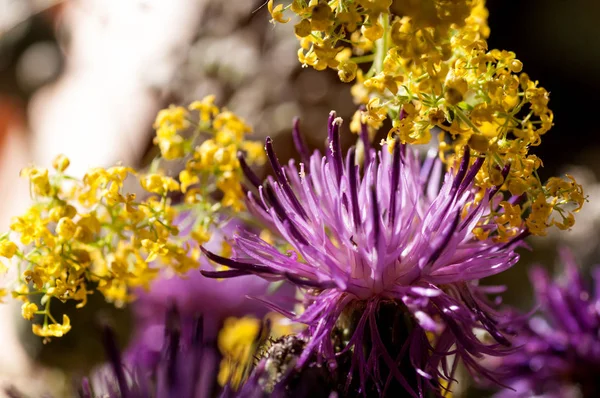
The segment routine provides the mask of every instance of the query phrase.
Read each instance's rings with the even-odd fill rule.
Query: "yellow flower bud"
[[[325,31],[330,26],[331,22],[331,14],[332,14],[330,6],[326,3],[320,3],[311,8],[311,26],[312,30],[321,31]]]
[[[470,138],[468,142],[469,147],[479,152],[485,153],[488,150],[489,146],[489,140],[485,137],[483,135],[477,134],[473,134]]]
[[[267,6],[268,10],[272,17],[273,21],[275,21],[281,23],[286,23],[290,21],[290,18],[284,19],[283,16],[283,6],[284,5],[280,4],[275,7],[273,7],[273,0],[269,0]]]
[[[0,256],[8,258],[12,258],[16,253],[18,249],[16,244],[8,240],[4,240],[0,242]]]
[[[64,155],[61,154],[54,158],[53,162],[52,163],[53,168],[59,172],[63,172],[68,168],[70,164],[70,160]]]
[[[32,326],[32,332],[36,335],[42,337],[61,337],[65,334],[71,329],[70,320],[68,316],[63,314],[63,324],[58,324],[42,325],[34,324]]]
[[[508,183],[508,187],[509,191],[512,195],[519,196],[523,194],[527,189],[527,186],[523,180],[519,178],[511,178],[509,182]]]
[[[56,233],[60,238],[65,239],[71,239],[75,234],[76,228],[76,224],[71,219],[67,217],[62,217],[58,222],[56,228]]]
[[[200,182],[199,178],[197,175],[192,173],[188,170],[184,170],[179,173],[179,178],[181,185],[181,192],[185,194],[190,185],[193,185]]]
[[[48,170],[44,168],[32,167],[21,170],[21,176],[28,177],[35,193],[42,196],[47,196],[50,192],[51,188],[48,175]]]
[[[34,303],[24,303],[21,308],[22,317],[27,320],[32,320],[35,314],[38,310],[38,306]]]
[[[234,157],[229,149],[230,148],[218,148],[214,155],[214,159],[216,163],[222,166],[229,165],[232,160]]]
[[[560,230],[565,230],[569,229],[574,226],[575,222],[574,216],[572,213],[568,213],[566,217],[563,217],[562,223],[555,220],[553,220],[553,224],[557,226]]]
[[[195,110],[199,111],[200,115],[200,120],[205,123],[210,121],[213,118],[219,113],[219,109],[215,104],[214,106],[215,96],[213,95],[209,95],[204,98],[200,101],[195,101],[190,104],[189,107],[190,110]]]
[[[50,209],[49,214],[49,219],[54,222],[58,222],[62,217],[74,218],[77,214],[77,210],[71,205],[64,206],[57,206]]]
[[[178,135],[176,135],[168,139],[159,139],[157,136],[154,142],[158,144],[162,157],[167,160],[173,160],[178,159],[185,156],[185,143],[182,137]]]
[[[371,27],[362,26],[361,30],[364,36],[369,40],[373,42],[377,40],[382,38],[383,36],[384,31],[382,25],[377,22],[370,26]]]
[[[179,184],[175,180],[170,177],[163,176],[158,174],[151,174],[144,177],[140,182],[143,188],[148,191],[159,195],[163,195],[170,191],[176,191],[180,189]]]
[[[337,67],[338,71],[338,75],[341,81],[347,83],[352,81],[356,78],[356,74],[358,69],[358,65],[354,62],[350,61],[341,61]]]
[[[200,225],[195,229],[191,232],[191,237],[200,245],[202,245],[209,241],[211,236],[209,232],[207,231],[205,227]]]
[[[512,72],[517,73],[521,72],[522,68],[523,68],[523,64],[520,60],[516,59],[515,59],[511,61],[509,65],[509,68]]]
[[[310,21],[306,19],[302,19],[299,23],[294,26],[294,30],[296,35],[299,37],[306,37],[310,35],[312,30]]]

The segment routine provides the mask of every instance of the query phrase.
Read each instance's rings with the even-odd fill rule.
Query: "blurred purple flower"
[[[338,395],[326,393],[327,386],[304,383],[286,384],[290,379],[290,373],[275,382],[273,390],[269,392],[264,391],[264,385],[272,376],[266,367],[268,360],[264,359],[257,363],[252,372],[237,391],[228,385],[221,387],[217,380],[218,373],[213,370],[218,361],[218,355],[216,347],[206,342],[203,331],[208,324],[201,316],[194,317],[193,322],[186,326],[182,323],[176,308],[172,307],[166,314],[166,320],[163,325],[163,336],[159,358],[153,363],[133,362],[122,356],[112,329],[104,324],[102,328],[102,336],[107,358],[107,364],[89,377],[83,379],[78,389],[79,397],[84,398],[101,397],[112,398],[205,398],[209,397],[230,398],[314,398],[325,397],[334,398]],[[255,343],[255,348],[259,347],[260,340],[268,333],[269,324],[265,323]],[[14,396],[21,396],[16,390]],[[252,356],[258,355],[253,351]],[[295,388],[289,389],[290,384]]]
[[[104,325],[102,333],[107,356],[108,364],[92,375],[91,381],[84,378],[79,391],[80,396],[86,398],[95,396],[99,393],[111,398],[189,397],[210,396],[217,386],[215,377],[209,377],[215,374],[214,369],[218,364],[219,358],[215,348],[204,343],[203,332],[203,319],[197,316],[189,328],[182,327],[176,309],[172,308],[167,314],[167,320],[163,324],[159,355],[156,361],[146,362],[123,359],[114,335],[110,327]]]
[[[233,238],[233,259],[223,258],[204,249],[210,259],[232,269],[224,272],[202,271],[204,275],[216,278],[255,274],[270,280],[287,280],[305,289],[305,311],[299,316],[282,310],[291,318],[308,325],[306,334],[310,339],[296,366],[302,367],[315,352],[327,360],[332,370],[337,366],[335,358],[352,351],[352,359],[346,386],[350,385],[354,373],[359,375],[359,390],[366,394],[366,382],[373,382],[382,395],[393,380],[413,396],[421,396],[425,390],[442,395],[439,379],[452,380],[456,366],[449,364],[449,357],[456,354],[472,373],[493,377],[475,361],[483,354],[495,356],[504,354],[509,343],[498,324],[497,315],[484,297],[485,289],[478,287],[477,280],[503,271],[515,264],[519,257],[514,251],[526,234],[526,230],[507,243],[475,239],[471,231],[491,207],[496,208],[499,201],[489,202],[498,188],[488,190],[481,201],[476,204],[473,181],[484,160],[478,157],[470,167],[470,155],[467,147],[458,169],[447,173],[440,186],[442,164],[431,155],[421,164],[416,153],[397,143],[376,152],[365,140],[365,159],[362,172],[356,162],[355,148],[351,148],[344,160],[341,151],[339,129],[341,122],[332,111],[328,121],[328,151],[324,157],[317,150],[310,156],[299,134],[297,121],[294,130],[294,140],[303,161],[298,168],[292,159],[287,166],[281,166],[274,152],[271,139],[267,137],[266,150],[275,174],[262,184],[241,158],[242,168],[259,193],[248,192],[247,207],[289,243],[296,250],[283,253],[251,232],[241,229]],[[390,301],[410,316],[410,321],[400,351],[392,354],[384,342],[378,311]],[[348,318],[357,315],[345,347],[334,347],[332,333],[341,317]],[[475,329],[486,329],[498,343],[484,344],[475,334]],[[436,336],[432,343],[428,336],[431,332]]]
[[[138,298],[132,305],[136,321],[135,335],[127,353],[129,360],[137,360],[143,362],[155,362],[159,360],[164,335],[164,315],[170,307],[176,307],[184,324],[189,327],[194,317],[201,313],[205,320],[204,339],[214,342],[222,323],[228,317],[250,315],[261,317],[268,311],[259,301],[250,299],[246,296],[264,296],[267,292],[269,282],[253,275],[235,279],[216,280],[203,277],[198,270],[191,270],[184,277],[163,275],[153,282],[149,290],[137,292]],[[230,221],[224,228],[215,230],[208,244],[213,250],[219,250],[224,239],[224,233],[231,232],[240,222]],[[214,271],[214,268],[203,255],[200,260],[200,270]]]
[[[541,267],[532,268],[530,278],[534,287],[539,309],[538,314],[530,319],[520,316],[523,326],[514,342],[520,348],[512,354],[502,359],[499,370],[504,376],[504,381],[516,391],[506,390],[499,393],[496,397],[544,397],[548,398],[591,397],[600,397],[600,266],[592,270],[593,282],[591,288],[587,286],[570,252],[564,248],[560,254],[565,266],[563,281],[552,281],[547,272]]]

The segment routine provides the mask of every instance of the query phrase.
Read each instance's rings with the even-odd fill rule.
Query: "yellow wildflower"
[[[159,111],[154,124],[155,128],[165,125],[170,125],[177,129],[183,129],[188,127],[189,123],[187,119],[188,114],[186,109],[182,107],[173,105],[168,108]]]
[[[27,320],[32,320],[34,316],[38,310],[38,306],[34,303],[24,303],[21,308],[22,317]]]
[[[63,172],[68,168],[70,164],[70,160],[64,155],[63,156],[62,154],[55,157],[52,163],[53,168],[57,171],[59,172]]]
[[[215,99],[215,95],[210,95],[205,97],[201,100],[192,102],[189,107],[190,110],[197,110],[200,116],[200,120],[205,123],[210,121],[212,119],[219,113],[219,109],[214,103]]]
[[[168,177],[158,174],[149,174],[142,178],[140,182],[142,187],[149,192],[154,193],[160,195],[164,195],[168,192],[178,191],[180,188],[179,183],[172,178]]]
[[[241,318],[227,318],[218,336],[217,344],[223,356],[218,376],[219,383],[223,386],[230,382],[235,390],[243,380],[245,368],[251,364],[253,359],[252,352],[252,347],[258,336],[260,329],[260,320],[253,317],[245,317]]]
[[[184,170],[180,172],[179,177],[181,188],[181,193],[185,193],[190,186],[199,183],[199,179],[198,175],[194,174],[188,170]]]
[[[244,195],[241,189],[240,182],[236,175],[231,172],[226,172],[217,182],[217,187],[222,191],[224,195],[221,203],[226,207],[232,207],[234,211],[239,211],[244,210],[245,206],[243,202]]]
[[[70,331],[71,327],[69,318],[67,315],[63,315],[63,320],[62,324],[57,323],[49,324],[45,324],[42,326],[35,324],[32,325],[32,330],[35,335],[42,337],[61,337],[65,334]]]
[[[295,34],[299,37],[306,37],[311,34],[312,29],[310,21],[306,19],[302,19],[300,22],[295,25],[294,24],[294,28]]]
[[[192,230],[191,235],[192,239],[193,239],[200,245],[202,245],[209,241],[211,236],[206,226],[202,225],[198,225],[197,227]]]
[[[284,19],[283,16],[283,5],[281,4],[276,5],[278,6],[273,7],[274,0],[269,0],[267,5],[269,13],[270,13],[273,19],[273,21],[281,23],[286,23],[290,21],[290,18]]]
[[[59,237],[66,240],[71,239],[74,235],[76,231],[76,225],[71,219],[67,217],[62,217],[58,222],[56,228],[56,232]]]
[[[247,162],[251,164],[255,164],[259,166],[264,164],[266,161],[266,157],[264,149],[264,144],[259,142],[253,141],[243,141],[241,144],[241,148],[245,153],[245,158]]]
[[[0,256],[8,258],[12,258],[17,252],[18,248],[16,244],[8,240],[3,240],[1,241],[0,242]]]
[[[149,239],[143,239],[141,242],[143,248],[148,252],[148,256],[146,259],[147,262],[151,262],[156,259],[156,257],[160,255],[164,255],[168,254],[168,250],[166,246],[165,242],[161,242],[153,241]]]
[[[48,175],[48,170],[44,168],[34,167],[30,167],[22,170],[21,173],[21,177],[26,177],[30,180],[30,184],[35,194],[43,196],[46,196],[50,194],[50,183]]]

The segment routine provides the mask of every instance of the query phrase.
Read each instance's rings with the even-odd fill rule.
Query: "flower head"
[[[567,250],[563,250],[561,254],[565,269],[562,281],[552,281],[547,272],[540,267],[533,268],[530,274],[531,283],[534,287],[539,308],[538,314],[526,321],[514,343],[522,348],[503,359],[498,370],[505,375],[505,381],[517,391],[507,390],[500,392],[497,397],[556,397],[597,396],[600,391],[597,377],[600,370],[600,268],[596,267],[592,272],[594,282],[591,288],[588,287],[573,258]]]
[[[287,314],[307,326],[308,343],[298,362],[301,367],[315,352],[333,368],[337,366],[335,358],[347,352],[353,352],[347,387],[352,381],[352,375],[358,372],[357,390],[365,392],[369,382],[381,393],[395,382],[414,396],[431,389],[441,394],[439,379],[451,380],[455,369],[447,363],[450,354],[457,354],[471,371],[492,377],[474,359],[482,354],[501,355],[502,349],[495,343],[486,344],[476,337],[474,329],[485,329],[501,344],[508,345],[492,309],[484,298],[485,289],[476,285],[479,279],[501,272],[515,264],[519,257],[513,250],[528,232],[522,230],[506,244],[492,238],[476,240],[472,231],[491,212],[498,212],[497,186],[481,193],[474,189],[474,179],[484,159],[472,160],[467,147],[457,170],[448,171],[440,187],[441,164],[432,157],[421,163],[416,153],[395,142],[378,151],[365,142],[365,160],[361,170],[353,147],[343,158],[339,135],[340,119],[332,112],[328,119],[329,144],[325,157],[318,150],[309,156],[295,124],[294,139],[303,160],[299,167],[292,161],[282,168],[273,150],[272,141],[267,137],[266,151],[275,174],[262,183],[242,162],[242,166],[259,193],[248,192],[247,207],[281,236],[292,249],[284,253],[254,234],[242,229],[234,236],[232,246],[234,255],[230,260],[205,250],[209,258],[231,268],[222,272],[201,272],[208,277],[232,277],[254,273],[270,280],[287,280],[305,289],[305,310],[301,315]],[[381,328],[381,309],[391,304],[406,316],[404,323],[409,331],[397,351],[389,352]],[[400,372],[398,362],[404,359],[412,364],[411,370]],[[331,336],[336,328],[350,335],[338,341]],[[344,319],[352,319],[350,328],[344,328]],[[489,223],[482,228],[493,228]]]

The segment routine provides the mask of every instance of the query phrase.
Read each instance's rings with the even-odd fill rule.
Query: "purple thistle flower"
[[[366,145],[365,159],[361,172],[353,147],[343,158],[339,138],[340,120],[331,112],[328,122],[328,150],[324,157],[317,150],[310,156],[300,136],[297,121],[294,126],[294,140],[303,161],[298,167],[293,160],[282,167],[274,152],[271,138],[266,139],[266,151],[275,174],[262,184],[240,157],[241,165],[257,192],[248,191],[247,208],[293,247],[294,251],[283,253],[254,234],[242,229],[233,237],[233,259],[224,258],[204,250],[209,259],[232,268],[225,272],[201,271],[207,277],[231,277],[254,274],[269,280],[287,280],[305,289],[305,310],[300,316],[282,310],[288,316],[307,325],[308,343],[298,362],[299,367],[305,365],[314,353],[326,360],[332,370],[337,366],[336,359],[350,352],[353,357],[347,375],[346,391],[352,383],[361,394],[367,394],[367,384],[372,383],[377,394],[384,395],[393,382],[414,397],[429,391],[442,395],[439,379],[452,380],[457,365],[448,362],[455,353],[472,373],[493,377],[475,361],[483,354],[495,356],[504,354],[509,343],[504,336],[495,312],[484,297],[485,289],[476,285],[479,279],[501,272],[515,264],[519,258],[514,250],[527,234],[526,230],[507,243],[475,239],[471,231],[498,201],[489,202],[498,188],[488,190],[481,201],[476,204],[473,181],[484,160],[478,157],[472,165],[468,147],[457,169],[447,173],[440,188],[442,164],[431,155],[421,164],[416,153],[397,143],[378,152]],[[391,351],[382,329],[381,308],[394,302],[399,311],[409,314],[400,348]],[[346,318],[352,318],[351,335],[342,345],[334,343],[332,332]],[[476,337],[475,329],[486,329],[497,343],[485,344]],[[357,373],[358,381],[351,379]]]
[[[586,284],[570,252],[565,249],[560,252],[565,268],[562,281],[552,281],[547,272],[541,267],[536,267],[531,270],[530,277],[539,307],[539,313],[529,319],[521,316],[515,321],[524,323],[513,343],[521,348],[502,360],[498,370],[504,374],[504,381],[514,389],[501,391],[496,397],[592,397],[600,397],[600,267],[595,267],[592,272],[594,282],[590,289]]]

